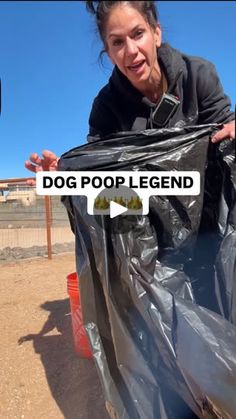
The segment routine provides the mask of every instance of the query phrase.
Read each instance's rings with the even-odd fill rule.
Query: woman
[[[230,110],[230,100],[224,93],[214,67],[211,63],[200,58],[185,55],[166,44],[162,44],[162,33],[157,18],[157,14],[154,1],[87,1],[87,8],[95,17],[98,30],[104,46],[104,50],[108,55],[115,67],[108,83],[95,98],[89,119],[90,132],[88,137],[88,141],[120,131],[139,130],[160,127],[160,123],[156,124],[153,115],[165,92],[171,93],[177,103],[176,108],[165,126],[169,127],[173,126],[194,125],[208,123],[222,123],[224,127],[214,134],[212,141],[217,142],[227,138],[235,139],[235,124],[234,115]],[[35,153],[31,154],[29,161],[25,161],[25,167],[31,171],[36,172],[42,170],[57,170],[58,157],[50,151],[44,150],[41,157]]]
[[[171,342],[179,339],[187,350],[182,352],[189,361],[188,351],[199,341],[196,330],[183,326],[180,337],[171,329],[173,311],[173,323],[178,321],[174,303],[172,308],[173,295],[157,279],[154,283],[145,264],[157,266],[159,278],[176,279],[178,284],[185,284],[185,277],[192,268],[195,283],[200,271],[204,281],[209,272],[199,256],[199,247],[204,248],[200,240],[193,264],[187,250],[187,263],[182,255],[183,249],[173,252],[179,266],[172,269],[173,261],[156,260],[158,243],[155,239],[155,229],[150,227],[148,218],[126,238],[120,233],[115,238],[103,233],[101,228],[96,229],[86,211],[75,211],[75,217],[78,222],[84,217],[76,231],[79,238],[76,244],[82,261],[78,269],[82,293],[86,300],[91,295],[86,321],[96,344],[97,360],[101,360],[100,369],[104,382],[105,404],[112,418],[125,417],[123,403],[130,418],[196,418],[179,399],[179,395],[187,400],[197,413],[203,413],[200,417],[210,416],[215,407],[203,394],[199,394],[198,381],[188,374],[191,368],[181,370]],[[188,56],[162,43],[161,31],[153,1],[99,1],[96,8],[94,2],[88,1],[87,8],[95,15],[98,29],[106,51],[115,67],[108,83],[95,98],[89,120],[89,141],[120,131],[137,131],[162,126],[157,109],[166,92],[176,104],[175,113],[166,116],[165,126],[169,127],[220,122],[225,126],[215,134],[212,141],[216,142],[228,137],[235,138],[235,123],[229,100],[224,94],[213,65],[203,59]],[[25,166],[32,171],[57,169],[57,155],[45,150],[42,157],[32,154]],[[204,369],[208,359],[215,359],[215,353],[206,358],[207,345],[198,347],[204,349],[202,370],[197,366],[195,375],[204,377],[208,374]],[[183,299],[182,308],[189,311],[195,321],[197,305]],[[172,382],[177,387],[175,395],[172,387],[166,386],[166,377],[174,377],[177,370],[177,375]],[[93,295],[97,295],[94,304],[100,302],[99,314],[93,307]],[[93,255],[94,248],[102,248],[101,255]],[[155,309],[155,301],[160,301],[161,311]],[[192,338],[192,345],[184,334],[186,330]],[[171,212],[166,220],[177,219]],[[184,211],[185,224],[191,223]],[[105,261],[108,254],[110,259],[108,269]],[[138,281],[139,273],[144,271],[145,275]],[[191,246],[191,241],[185,240],[185,246]],[[165,354],[166,360],[165,364],[160,353]],[[168,212],[167,207],[163,206],[164,215]],[[180,324],[185,322],[180,315]],[[107,250],[111,246],[111,257]],[[161,221],[157,226],[162,230]],[[183,237],[187,229],[184,225]],[[212,243],[204,239],[204,244]],[[141,268],[136,260],[141,260]],[[186,281],[188,291],[190,281]],[[135,343],[129,338],[134,336]],[[99,259],[99,267],[95,264]],[[111,296],[106,298],[106,292]],[[119,344],[113,346],[113,341]]]

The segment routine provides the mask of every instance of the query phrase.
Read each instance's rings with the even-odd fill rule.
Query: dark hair
[[[155,29],[158,22],[158,16],[155,4],[155,1],[86,1],[86,9],[96,17],[96,22],[99,34],[104,45],[105,43],[105,28],[107,19],[113,7],[119,4],[123,4],[125,3],[139,12],[149,24],[153,28]]]

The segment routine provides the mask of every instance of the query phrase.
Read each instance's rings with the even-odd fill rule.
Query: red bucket
[[[72,272],[67,277],[67,290],[70,298],[70,302],[72,325],[73,337],[75,349],[76,353],[80,356],[90,359],[92,358],[92,354],[90,344],[85,330],[83,326],[82,313],[80,300],[80,296],[78,282],[78,277],[76,272]]]

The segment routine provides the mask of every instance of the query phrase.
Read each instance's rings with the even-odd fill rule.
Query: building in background
[[[8,181],[1,182],[0,180],[0,203],[5,202],[13,202],[21,204],[25,206],[29,206],[35,203],[36,199],[36,191],[34,187],[29,186],[26,182],[26,179],[25,181],[14,179],[9,179],[9,183]]]

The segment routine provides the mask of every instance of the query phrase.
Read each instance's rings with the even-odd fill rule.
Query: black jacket
[[[231,104],[229,98],[225,95],[214,65],[210,62],[204,59],[187,55],[180,52],[166,44],[162,44],[158,51],[158,59],[161,67],[165,74],[169,85],[174,81],[177,75],[182,69],[182,74],[176,83],[175,94],[180,98],[180,105],[169,121],[167,127],[213,123],[224,123],[234,119],[234,113],[230,110]],[[150,124],[151,106],[143,101],[143,95],[133,87],[127,78],[115,67],[109,80],[108,84],[104,86],[94,100],[89,120],[90,131],[89,132],[88,141],[92,141],[95,137],[100,137],[121,131],[136,131],[151,128]]]

